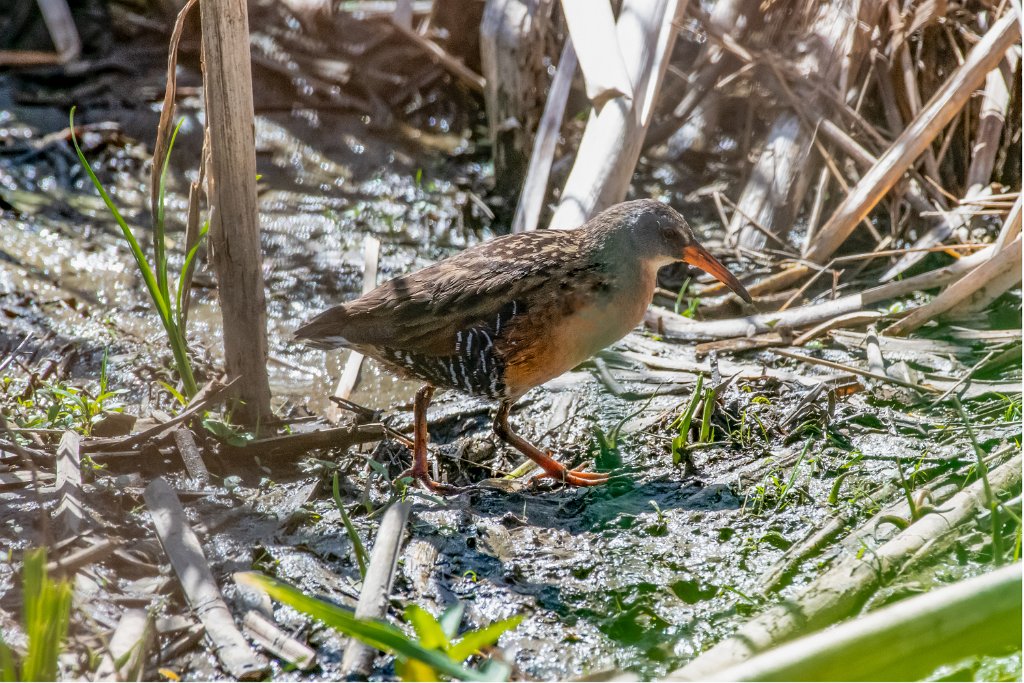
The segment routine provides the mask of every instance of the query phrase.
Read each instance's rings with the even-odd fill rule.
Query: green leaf
[[[372,619],[361,619],[354,616],[350,611],[327,602],[307,596],[293,586],[264,575],[252,572],[235,573],[236,583],[264,590],[273,598],[319,620],[329,627],[357,639],[370,646],[410,660],[421,662],[438,672],[461,680],[476,681],[487,680],[483,675],[463,666],[441,651],[428,649],[411,640],[405,633],[388,623]]]
[[[678,435],[673,439],[672,448],[673,464],[679,464],[682,460],[685,449],[692,420],[698,402],[702,394],[703,382],[703,375],[699,374],[697,380],[696,385],[691,395],[690,401],[684,413],[673,424],[678,426]]]
[[[163,318],[169,311],[166,300],[163,299],[153,271],[146,260],[143,252],[131,229],[93,171],[87,159],[79,146],[75,132],[74,119],[75,107],[72,107],[69,119],[72,142],[80,162],[100,196],[120,227],[124,236],[130,247],[141,274],[155,304],[160,311]]]
[[[182,406],[187,406],[188,400],[174,387],[168,383],[161,380],[158,384],[168,391],[175,400]]]
[[[154,217],[154,247],[157,279],[161,294],[166,302],[170,302],[171,298],[168,287],[166,246],[165,241],[165,201],[166,179],[172,151],[179,131],[185,120],[184,116],[179,121],[172,132],[164,158],[158,183],[158,190],[157,211]]]
[[[183,292],[186,288],[185,278],[200,247],[203,239],[207,234],[209,230],[209,221],[207,220],[203,225],[197,238],[196,242],[189,251],[185,259],[180,272],[176,289],[175,317],[177,321],[178,327],[184,329],[184,322],[182,309],[183,301]]]
[[[449,640],[455,637],[461,624],[465,608],[464,602],[457,602],[444,611],[438,621],[443,631]]]
[[[453,660],[461,661],[474,654],[484,647],[494,645],[502,634],[517,627],[522,620],[522,615],[517,616],[494,623],[484,628],[466,633],[463,637],[448,648],[447,653]]]
[[[429,666],[419,661],[408,659],[399,659],[396,663],[396,673],[401,680],[406,682],[421,681],[430,681],[439,680],[439,675]]]
[[[711,425],[711,418],[716,398],[716,391],[714,387],[710,387],[704,391],[703,413],[699,438],[699,443],[705,443],[709,440]]]
[[[334,473],[332,488],[333,497],[340,514],[341,519],[346,530],[348,536],[354,547],[354,552],[361,577],[365,579],[366,574],[367,554],[360,538],[345,509],[340,495],[339,480],[338,474]]]
[[[449,639],[436,618],[428,612],[416,605],[409,605],[406,609],[404,614],[406,621],[412,625],[416,633],[420,645],[427,648],[445,650],[449,645]]]
[[[371,459],[368,462],[369,465],[374,472],[380,476],[385,480],[389,479],[389,474],[387,468],[381,463],[375,460]]]
[[[213,435],[233,446],[243,447],[253,440],[254,436],[251,432],[242,431],[234,426],[220,420],[212,418],[204,418],[202,422],[203,427]]]

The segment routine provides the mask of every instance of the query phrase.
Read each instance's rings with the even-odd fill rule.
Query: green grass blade
[[[676,314],[680,314],[680,309],[683,298],[689,286],[691,278],[687,277],[684,281],[679,290],[675,300],[673,309]]]
[[[517,627],[522,620],[522,615],[517,616],[494,623],[486,627],[466,633],[463,637],[447,649],[447,653],[453,660],[461,662],[481,649],[496,643],[502,634]]]
[[[28,637],[28,650],[22,665],[21,678],[28,681],[57,681],[58,658],[66,636],[70,619],[72,588],[69,581],[54,581],[48,578],[46,572],[46,555],[45,548],[26,552],[23,570],[25,632]]]
[[[207,235],[209,228],[209,222],[207,219],[200,231],[196,242],[189,251],[185,259],[181,270],[179,274],[176,290],[175,311],[175,318],[179,328],[184,329],[184,322],[182,309],[183,303],[183,292],[186,288],[185,280],[191,268],[194,259],[202,243],[203,238]]]
[[[167,273],[167,260],[165,238],[165,202],[166,178],[169,167],[169,163],[178,132],[186,119],[182,118],[172,132],[159,177],[157,211],[154,217],[154,248],[156,275],[159,289],[165,301],[171,302],[172,298],[170,294]]]
[[[18,670],[12,650],[4,642],[2,633],[0,633],[0,682],[7,683],[13,683],[18,680]]]
[[[702,395],[703,381],[703,375],[699,374],[694,390],[691,395],[690,401],[685,411],[676,422],[678,429],[678,436],[674,438],[672,446],[673,464],[679,464],[682,460],[683,454],[685,450],[691,423],[698,403]]]
[[[436,618],[428,612],[416,605],[409,605],[404,612],[404,616],[407,622],[412,625],[416,633],[420,645],[427,648],[445,650],[450,644],[447,636]]]
[[[339,478],[336,472],[333,477],[332,490],[332,494],[347,534],[354,547],[354,552],[358,566],[361,578],[365,579],[367,562],[367,554],[359,536],[346,511],[340,495]]]
[[[162,292],[160,284],[131,229],[102,185],[78,144],[74,126],[75,107],[71,108],[69,119],[72,142],[79,160],[100,196],[120,227],[133,255],[167,335],[179,374],[181,375],[186,394],[191,398],[199,391],[188,358],[184,335],[175,322],[168,297]],[[163,270],[166,274],[166,263]]]
[[[814,440],[808,440],[801,452],[786,483],[779,494],[779,499],[775,507],[775,511],[781,510],[785,502],[787,496],[794,486],[806,455]]]
[[[992,552],[994,564],[999,567],[1003,563],[1002,538],[1000,532],[997,510],[998,500],[994,495],[988,477],[988,470],[985,460],[985,453],[978,441],[971,423],[958,397],[954,393],[952,400],[957,411],[962,420],[976,456],[978,477],[982,482],[987,507],[990,513],[991,525]]]
[[[709,387],[705,392],[702,419],[698,443],[705,443],[709,440],[711,427],[711,420],[716,398],[716,391],[714,387]]]
[[[78,143],[74,125],[74,119],[75,107],[72,107],[69,118],[72,142],[79,160],[81,164],[86,171],[92,183],[121,229],[125,238],[129,245],[141,274],[155,304],[159,310],[162,318],[168,316],[170,312],[167,301],[162,297],[156,278],[134,234],[99,180],[81,149]]]
[[[356,618],[350,611],[327,602],[305,595],[293,586],[264,575],[252,572],[235,573],[236,583],[264,590],[273,598],[309,616],[316,618],[331,628],[357,639],[370,646],[404,658],[422,662],[438,672],[460,680],[479,681],[485,680],[483,675],[465,667],[440,651],[425,649],[400,630],[382,621]]]

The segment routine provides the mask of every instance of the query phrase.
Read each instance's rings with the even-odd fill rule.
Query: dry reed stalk
[[[587,97],[598,110],[609,100],[619,97],[632,98],[633,87],[624,65],[616,31],[615,19],[610,2],[606,0],[560,0],[566,23],[584,79]]]
[[[525,182],[521,191],[512,225],[512,232],[526,232],[536,230],[547,191],[548,182],[564,114],[577,64],[577,59],[571,38],[567,38],[555,74],[536,135]]]
[[[859,183],[823,227],[806,257],[818,263],[826,261],[900,178],[911,164],[918,158],[931,142],[964,106],[974,90],[997,64],[1020,34],[1020,26],[1015,15],[1008,11],[970,52],[965,62],[948,80]]]
[[[573,229],[601,210],[620,201],[625,197],[651,118],[654,103],[674,46],[677,32],[675,22],[685,9],[688,0],[625,0],[616,25],[616,32],[629,78],[634,87],[632,100],[620,97],[606,103],[599,114],[588,123],[577,153],[577,157],[561,195],[561,200],[549,227],[557,229]]]
[[[210,225],[211,256],[217,275],[223,326],[225,365],[230,378],[240,378],[233,390],[238,401],[232,417],[242,423],[254,425],[271,414],[267,366],[266,295],[264,283],[258,221],[252,80],[247,6],[245,0],[224,0],[216,3],[201,3],[205,106],[210,140],[211,162],[208,169],[208,194],[212,207]]]
[[[987,75],[975,141],[972,147],[970,165],[967,172],[966,192],[958,207],[951,212],[943,212],[939,223],[913,243],[918,248],[933,246],[945,240],[957,230],[971,224],[974,214],[963,206],[977,201],[990,192],[989,185],[1010,101],[1009,85],[1019,59],[1016,47],[1011,47],[999,67],[990,71]],[[890,280],[906,270],[923,258],[923,252],[911,252],[899,260],[882,275],[882,281]]]
[[[821,97],[816,88],[803,86],[799,88],[798,97],[801,104],[781,112],[772,125],[763,147],[737,202],[738,209],[728,226],[728,234],[737,236],[740,246],[759,251],[766,243],[766,234],[778,235],[791,226],[817,162],[810,157],[814,138],[814,129],[802,125],[801,108],[809,106],[813,109]],[[878,0],[855,2],[820,3],[803,39],[806,48],[799,61],[789,69],[797,76],[796,83],[824,84],[833,88],[843,72],[857,71],[870,46],[869,37],[880,16],[883,4]],[[847,60],[856,57],[855,64],[844,64],[844,53]]]

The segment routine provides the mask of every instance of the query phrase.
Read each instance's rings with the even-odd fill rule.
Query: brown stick
[[[258,643],[277,657],[294,665],[301,670],[305,671],[313,667],[316,662],[316,653],[305,644],[286,633],[272,621],[256,610],[249,610],[243,619],[243,625],[247,633]]]
[[[57,474],[55,487],[61,498],[56,514],[57,541],[69,539],[81,532],[85,519],[83,500],[79,437],[75,432],[69,430],[64,433],[57,451],[56,474]]]
[[[1021,240],[1018,238],[1001,251],[944,291],[929,303],[919,307],[904,318],[885,330],[885,334],[892,335],[906,334],[963,302],[990,283],[997,280],[1006,284],[1004,291],[1020,280],[1022,257]]]
[[[472,90],[480,93],[484,92],[485,80],[481,75],[475,73],[459,60],[453,57],[437,44],[406,26],[394,23],[393,27],[405,37],[428,53],[431,58],[435,60]]]
[[[727,229],[743,248],[763,250],[766,234],[777,235],[790,226],[802,201],[809,169],[812,175],[820,161],[810,155],[815,131],[803,125],[800,106],[814,105],[822,97],[815,89],[803,87],[798,90],[801,102],[792,109],[780,113],[773,123],[761,152],[737,201],[737,208]],[[834,87],[839,79],[845,53],[852,51],[852,44],[863,46],[855,57],[864,58],[870,45],[862,38],[869,35],[881,12],[882,4],[879,0],[856,2],[848,0],[837,3],[821,3],[803,38],[808,50],[797,63],[800,83],[821,82]],[[778,78],[782,88],[788,88],[783,78]],[[759,230],[754,226],[763,226],[765,230]]]
[[[267,361],[266,308],[257,211],[253,100],[247,7],[245,0],[223,0],[217,3],[201,3],[204,64],[204,87],[211,156],[208,194],[213,208],[210,227],[212,258],[217,275],[222,316],[226,367],[229,377],[240,377],[235,389],[239,404],[233,416],[242,423],[254,424],[271,414]]]
[[[154,618],[146,609],[134,608],[124,612],[112,636],[94,679],[98,681],[141,681],[147,659],[147,655],[152,646],[155,634]]]
[[[411,502],[401,501],[392,504],[385,513],[374,543],[367,572],[355,612],[357,618],[383,618],[386,613],[399,553],[411,507]],[[349,642],[344,653],[341,665],[342,673],[347,677],[355,675],[364,680],[371,672],[374,650],[353,638]]]
[[[209,480],[209,474],[193,435],[187,427],[179,427],[172,432],[175,444],[190,476],[201,487],[205,487]]]
[[[188,0],[177,16],[170,38],[165,91],[154,144],[150,184],[151,212],[154,222],[158,214],[159,194],[159,183],[168,149],[168,142],[173,126],[173,118],[177,88],[176,81],[179,44],[187,17],[191,9],[197,4],[198,0]]]
[[[1006,56],[999,68],[989,72],[986,77],[985,93],[982,102],[976,138],[971,151],[971,161],[967,175],[967,196],[972,196],[989,183],[999,146],[999,141],[1010,104],[1013,76],[1017,69],[1018,59],[1017,50],[1007,50]]]
[[[65,64],[78,58],[81,51],[81,41],[71,12],[65,0],[36,0],[48,31],[55,46],[60,63]]]

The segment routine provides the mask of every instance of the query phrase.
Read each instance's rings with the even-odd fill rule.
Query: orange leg
[[[594,486],[607,483],[610,475],[604,473],[586,472],[568,469],[552,457],[550,453],[546,453],[531,444],[523,438],[513,432],[508,422],[508,416],[513,404],[509,401],[503,401],[498,408],[493,427],[496,434],[503,440],[537,463],[544,472],[539,476],[549,477],[568,485],[579,486]]]
[[[409,472],[413,478],[420,482],[428,489],[436,493],[450,493],[457,492],[458,488],[435,481],[430,477],[427,458],[428,452],[427,444],[429,439],[427,421],[427,409],[436,388],[429,384],[424,386],[417,392],[414,403],[414,425],[413,466]]]

